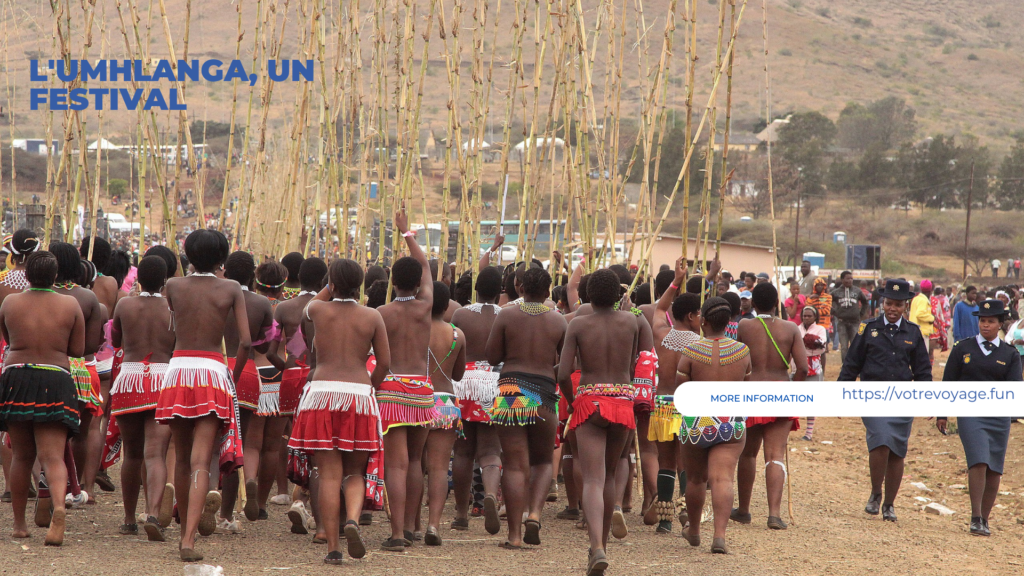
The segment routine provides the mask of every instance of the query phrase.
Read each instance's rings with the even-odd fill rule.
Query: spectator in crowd
[[[964,292],[964,299],[956,304],[953,311],[953,323],[952,327],[954,344],[964,339],[973,337],[979,334],[978,320],[974,313],[979,309],[976,301],[978,292],[976,286],[968,286]]]
[[[831,295],[833,300],[833,312],[836,319],[836,329],[840,346],[840,358],[845,358],[846,354],[862,320],[867,317],[869,307],[868,300],[862,291],[854,285],[853,274],[849,271],[843,271],[840,276],[840,285],[832,291]]]

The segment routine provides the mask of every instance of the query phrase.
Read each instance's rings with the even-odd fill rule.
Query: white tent
[[[87,150],[96,150],[99,148],[105,150],[118,150],[122,148],[116,145],[105,139],[102,138],[93,142],[88,146]]]
[[[472,139],[463,143],[462,150],[466,151],[473,147],[477,150],[487,150],[491,148],[491,144],[483,140],[481,140],[479,145],[476,144],[476,139]]]

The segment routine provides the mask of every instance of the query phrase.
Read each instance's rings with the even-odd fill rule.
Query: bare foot
[[[46,546],[61,546],[64,540],[66,511],[63,509],[58,509],[53,511],[49,527],[44,542]]]
[[[15,528],[12,533],[12,538],[19,539],[23,539],[32,537],[26,528]]]

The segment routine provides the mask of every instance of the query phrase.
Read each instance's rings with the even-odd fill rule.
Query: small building
[[[47,155],[47,147],[45,139],[13,139],[11,145],[12,149],[20,149],[32,154]],[[58,154],[61,150],[61,140],[54,140],[52,145],[49,147],[52,154]]]
[[[767,127],[756,135],[756,138],[761,142],[778,142],[779,131],[782,127],[788,125],[790,122],[792,115],[788,115],[785,119],[774,119]]]
[[[759,190],[754,180],[730,180],[728,189],[730,197],[743,198],[754,198],[758,196]]]
[[[720,259],[725,268],[731,270],[741,270],[771,273],[775,265],[775,258],[771,247],[728,242],[721,242]],[[682,236],[660,234],[655,241],[651,256],[654,272],[664,264],[674,266],[675,261],[682,253]],[[692,238],[688,238],[686,251],[691,272],[695,269],[695,263],[699,263],[703,256],[703,244]],[[714,238],[708,247],[707,258],[709,262],[714,257]],[[636,254],[630,259],[634,263],[640,260],[641,254]],[[698,255],[698,245],[702,251]],[[704,264],[701,269],[707,269]]]
[[[762,142],[756,135],[749,133],[736,133],[730,132],[728,146],[729,152],[749,153],[755,152]],[[719,152],[722,150],[724,142],[724,134],[720,133],[716,133],[713,147],[714,151]]]

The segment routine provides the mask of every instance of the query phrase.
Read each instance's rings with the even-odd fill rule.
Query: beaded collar
[[[682,353],[686,347],[700,340],[700,336],[694,332],[687,330],[678,330],[673,327],[663,339],[661,345],[665,348],[672,351]]]
[[[411,301],[416,299],[416,296],[403,296],[401,297],[397,297],[393,298],[394,303],[395,302],[402,302]]]
[[[519,303],[519,308],[525,313],[531,316],[538,316],[551,311],[553,309],[542,303],[524,301]]]

